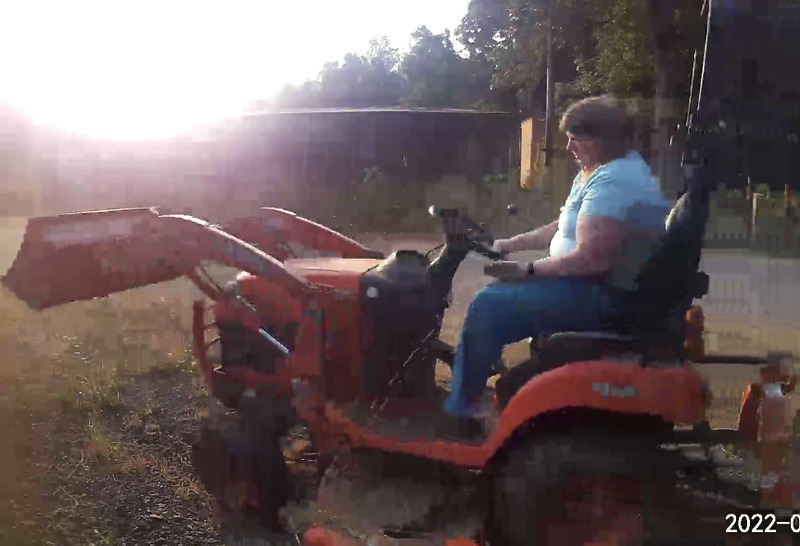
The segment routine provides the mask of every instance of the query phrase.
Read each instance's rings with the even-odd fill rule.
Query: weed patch
[[[0,413],[9,441],[0,444],[0,544],[29,545],[222,544],[213,522],[211,500],[196,479],[190,465],[190,446],[184,441],[197,427],[204,414],[206,395],[203,383],[191,357],[187,327],[177,316],[189,307],[181,284],[134,291],[95,301],[77,303],[35,313],[0,287]]]

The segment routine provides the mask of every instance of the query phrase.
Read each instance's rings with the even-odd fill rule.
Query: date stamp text
[[[726,533],[737,533],[748,534],[752,533],[773,534],[800,534],[800,512],[759,510],[736,513],[728,513],[725,517]]]

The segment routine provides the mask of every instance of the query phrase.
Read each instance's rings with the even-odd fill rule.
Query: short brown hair
[[[624,156],[630,147],[633,134],[633,117],[621,101],[616,100],[609,96],[600,96],[584,99],[570,105],[562,117],[560,123],[560,131],[569,132],[575,135],[595,139],[599,144],[601,151],[601,159],[604,163]]]

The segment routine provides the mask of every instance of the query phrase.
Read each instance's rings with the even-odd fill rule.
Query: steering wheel
[[[467,244],[471,250],[493,260],[502,260],[506,256],[490,249],[495,240],[490,232],[482,225],[465,215],[458,208],[439,208],[431,205],[428,212],[433,216],[441,218],[445,235],[448,243],[453,244]]]

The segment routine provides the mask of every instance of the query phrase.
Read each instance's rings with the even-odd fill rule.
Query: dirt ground
[[[103,300],[71,304],[39,313],[30,310],[0,287],[0,418],[5,425],[5,441],[0,442],[0,544],[43,545],[224,544],[224,540],[215,525],[211,500],[190,471],[188,439],[207,410],[206,392],[188,351],[190,302],[192,293],[187,282],[177,281],[115,295]],[[453,306],[447,312],[442,338],[456,344],[460,326],[471,298],[489,279],[482,275],[482,258],[469,258],[455,278]],[[714,424],[728,425],[742,389],[753,371],[744,369],[721,368],[707,371],[720,385],[731,385],[731,395],[718,396]],[[438,238],[408,238],[366,235],[360,240],[385,252],[405,247],[428,251],[439,243]],[[24,223],[0,221],[0,272],[6,271],[18,249]],[[525,358],[525,347],[519,343],[506,349],[505,356],[512,363]],[[441,367],[444,380],[448,369]]]

